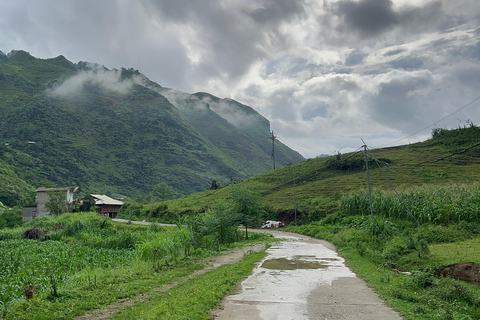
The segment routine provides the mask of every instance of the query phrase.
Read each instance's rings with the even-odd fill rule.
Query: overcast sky
[[[39,58],[47,58],[62,55],[73,62],[84,61],[95,62],[110,68],[133,67],[163,86],[192,93],[202,91],[221,97],[229,97],[251,106],[271,122],[271,127],[283,142],[307,157],[355,150],[362,145],[361,137],[371,147],[384,147],[429,125],[446,116],[480,95],[480,0],[202,0],[145,0],[141,1],[117,0],[0,0],[0,50],[6,53],[13,49],[22,49]],[[480,125],[480,101],[434,125],[449,128],[465,125],[468,120]],[[395,144],[413,143],[429,137],[432,126],[418,134]]]

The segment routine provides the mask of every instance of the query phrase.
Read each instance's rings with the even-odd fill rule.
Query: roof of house
[[[69,191],[76,192],[80,190],[81,189],[77,186],[72,186],[74,187],[68,187],[54,188],[40,187],[35,190],[38,192],[45,191],[43,192],[50,191]]]
[[[95,204],[98,205],[103,205],[101,204],[108,205],[123,205],[123,202],[109,197],[105,195],[93,194],[90,195],[95,199]]]

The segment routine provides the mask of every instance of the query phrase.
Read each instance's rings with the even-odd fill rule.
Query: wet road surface
[[[261,232],[267,232],[286,240],[274,244],[267,250],[268,254],[253,271],[251,275],[241,284],[241,293],[225,297],[222,309],[214,312],[215,319],[246,319],[250,320],[263,319],[289,319],[362,320],[369,319],[398,320],[402,319],[399,314],[387,307],[369,287],[345,266],[344,261],[336,252],[334,247],[328,242],[301,235],[269,230]]]

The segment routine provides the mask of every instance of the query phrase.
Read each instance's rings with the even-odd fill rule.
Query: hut
[[[100,215],[107,216],[111,218],[116,218],[117,215],[120,210],[120,209],[124,202],[109,197],[105,195],[93,194],[90,195],[95,199],[95,204],[97,208],[97,210]]]

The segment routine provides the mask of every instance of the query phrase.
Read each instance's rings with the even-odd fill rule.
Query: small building
[[[95,199],[95,204],[97,208],[97,212],[101,215],[110,217],[111,218],[116,218],[117,215],[120,210],[120,209],[124,202],[109,197],[105,195],[93,194],[90,195]]]
[[[74,187],[52,188],[41,187],[36,190],[36,202],[35,206],[28,206],[23,208],[22,213],[22,219],[24,223],[32,220],[37,217],[39,218],[51,215],[50,214],[50,209],[46,205],[50,198],[50,194],[53,192],[65,193],[65,206],[62,212],[67,212],[72,210],[75,206],[74,193],[80,190],[79,187]]]

